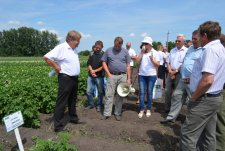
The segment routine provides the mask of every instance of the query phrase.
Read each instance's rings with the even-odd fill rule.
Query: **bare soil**
[[[82,122],[81,124],[75,124],[67,123],[65,128],[70,129],[71,138],[70,136],[70,143],[75,144],[80,151],[174,151],[178,150],[179,139],[181,123],[185,120],[185,106],[183,109],[177,120],[174,125],[163,125],[159,122],[166,117],[166,113],[164,113],[164,99],[154,100],[153,102],[152,115],[148,118],[145,116],[141,119],[138,118],[139,107],[136,103],[138,98],[136,94],[130,95],[124,99],[123,112],[121,121],[116,121],[113,115],[107,120],[101,120],[102,113],[97,112],[95,109],[86,109],[82,107],[78,107],[78,113],[79,117]],[[25,150],[28,150],[33,144],[32,139],[35,135],[43,139],[57,139],[57,134],[53,130],[53,125],[52,114],[41,114],[41,127],[37,129],[21,127],[19,128],[20,134],[22,139],[25,140],[24,145]],[[2,125],[0,125],[0,143],[4,144],[5,147],[5,151],[15,150],[17,142],[15,137],[14,132],[7,133]],[[84,96],[79,98],[79,100],[87,99]],[[136,83],[134,88],[138,89]]]

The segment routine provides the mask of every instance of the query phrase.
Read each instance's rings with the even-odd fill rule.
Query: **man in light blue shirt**
[[[200,57],[195,61],[192,72],[190,80],[190,89],[192,93],[188,105],[188,109],[185,121],[181,129],[181,133],[180,150],[185,151],[197,151],[197,143],[200,139],[203,150],[212,151],[216,151],[216,129],[217,113],[222,102],[223,102],[223,98],[221,94],[225,80],[225,75],[224,77],[225,69],[225,50],[219,39],[221,32],[221,28],[218,22],[208,21],[199,26],[199,33],[201,45],[203,47],[203,51]]]
[[[200,46],[199,38],[197,29],[192,34],[192,39],[193,45],[189,47],[186,54],[184,58],[184,61],[181,67],[181,78],[172,96],[171,103],[170,111],[167,116],[166,119],[166,120],[160,122],[163,124],[170,123],[174,123],[177,117],[178,116],[183,104],[186,102],[186,99],[188,95],[190,96],[189,84],[190,78],[192,71],[193,65],[196,59],[199,58],[200,54],[202,53],[202,49]]]

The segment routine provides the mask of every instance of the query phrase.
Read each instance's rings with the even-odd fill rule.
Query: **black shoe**
[[[88,106],[84,109],[93,109],[95,107],[93,106]]]
[[[165,110],[165,113],[169,113],[171,111],[169,110]]]
[[[75,120],[70,120],[70,123],[77,124],[81,123],[80,122],[79,119],[73,119]]]
[[[176,122],[173,120],[164,120],[159,122],[162,124],[174,124]]]
[[[101,118],[101,120],[106,120],[110,117],[107,116],[104,116],[104,114]]]
[[[66,133],[71,132],[67,129],[55,129],[55,132],[58,133],[63,132],[61,133]]]
[[[121,116],[117,115],[115,115],[115,119],[118,121],[121,121]]]

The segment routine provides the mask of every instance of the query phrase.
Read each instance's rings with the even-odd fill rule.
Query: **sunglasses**
[[[142,43],[142,45],[148,45],[148,43]]]
[[[174,41],[177,43],[178,43],[182,42],[179,40]]]

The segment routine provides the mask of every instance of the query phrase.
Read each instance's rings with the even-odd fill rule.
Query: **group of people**
[[[177,35],[176,43],[176,47],[171,50],[169,54],[162,53],[164,48],[163,47],[156,51],[153,47],[153,41],[151,37],[145,37],[141,43],[141,51],[137,56],[129,41],[126,45],[126,49],[122,47],[123,41],[123,37],[115,37],[113,46],[103,51],[103,42],[99,40],[95,44],[87,62],[88,73],[87,84],[87,91],[88,109],[94,108],[94,103],[93,99],[95,90],[97,87],[98,95],[98,100],[96,108],[98,112],[104,109],[101,120],[106,120],[111,117],[114,103],[114,116],[117,121],[121,121],[123,97],[116,95],[116,90],[118,85],[123,82],[129,85],[134,82],[132,78],[133,72],[134,60],[138,66],[138,75],[140,110],[137,117],[142,118],[145,112],[147,117],[151,117],[152,97],[153,88],[157,78],[164,79],[166,70],[168,70],[168,75],[165,82],[166,83],[165,112],[168,114],[165,120],[160,122],[163,124],[174,123],[184,103],[186,103],[188,109],[185,121],[182,126],[181,131],[180,150],[185,151],[193,151],[198,149],[212,151],[224,144],[225,134],[225,121],[224,108],[218,113],[220,107],[223,101],[222,92],[225,81],[224,72],[225,74],[225,54],[224,41],[220,40],[221,32],[221,28],[218,22],[208,21],[199,26],[199,28],[192,33],[192,45],[188,48],[184,47],[185,41],[185,37],[181,34]],[[81,38],[80,32],[75,31],[71,31],[67,33],[66,42],[58,45],[44,56],[45,61],[54,68],[58,75],[58,95],[54,115],[54,127],[55,132],[65,131],[63,121],[66,104],[68,104],[69,122],[77,124],[80,122],[76,112],[76,103],[78,84],[78,78],[80,71],[80,67],[77,49]],[[216,138],[216,125],[218,130],[218,138]],[[145,97],[147,93],[147,103],[145,107]],[[216,139],[221,142],[219,145],[216,145]],[[107,77],[107,85],[105,86],[105,77]],[[105,96],[104,103],[103,109],[103,96]],[[217,119],[217,112],[219,118]]]

